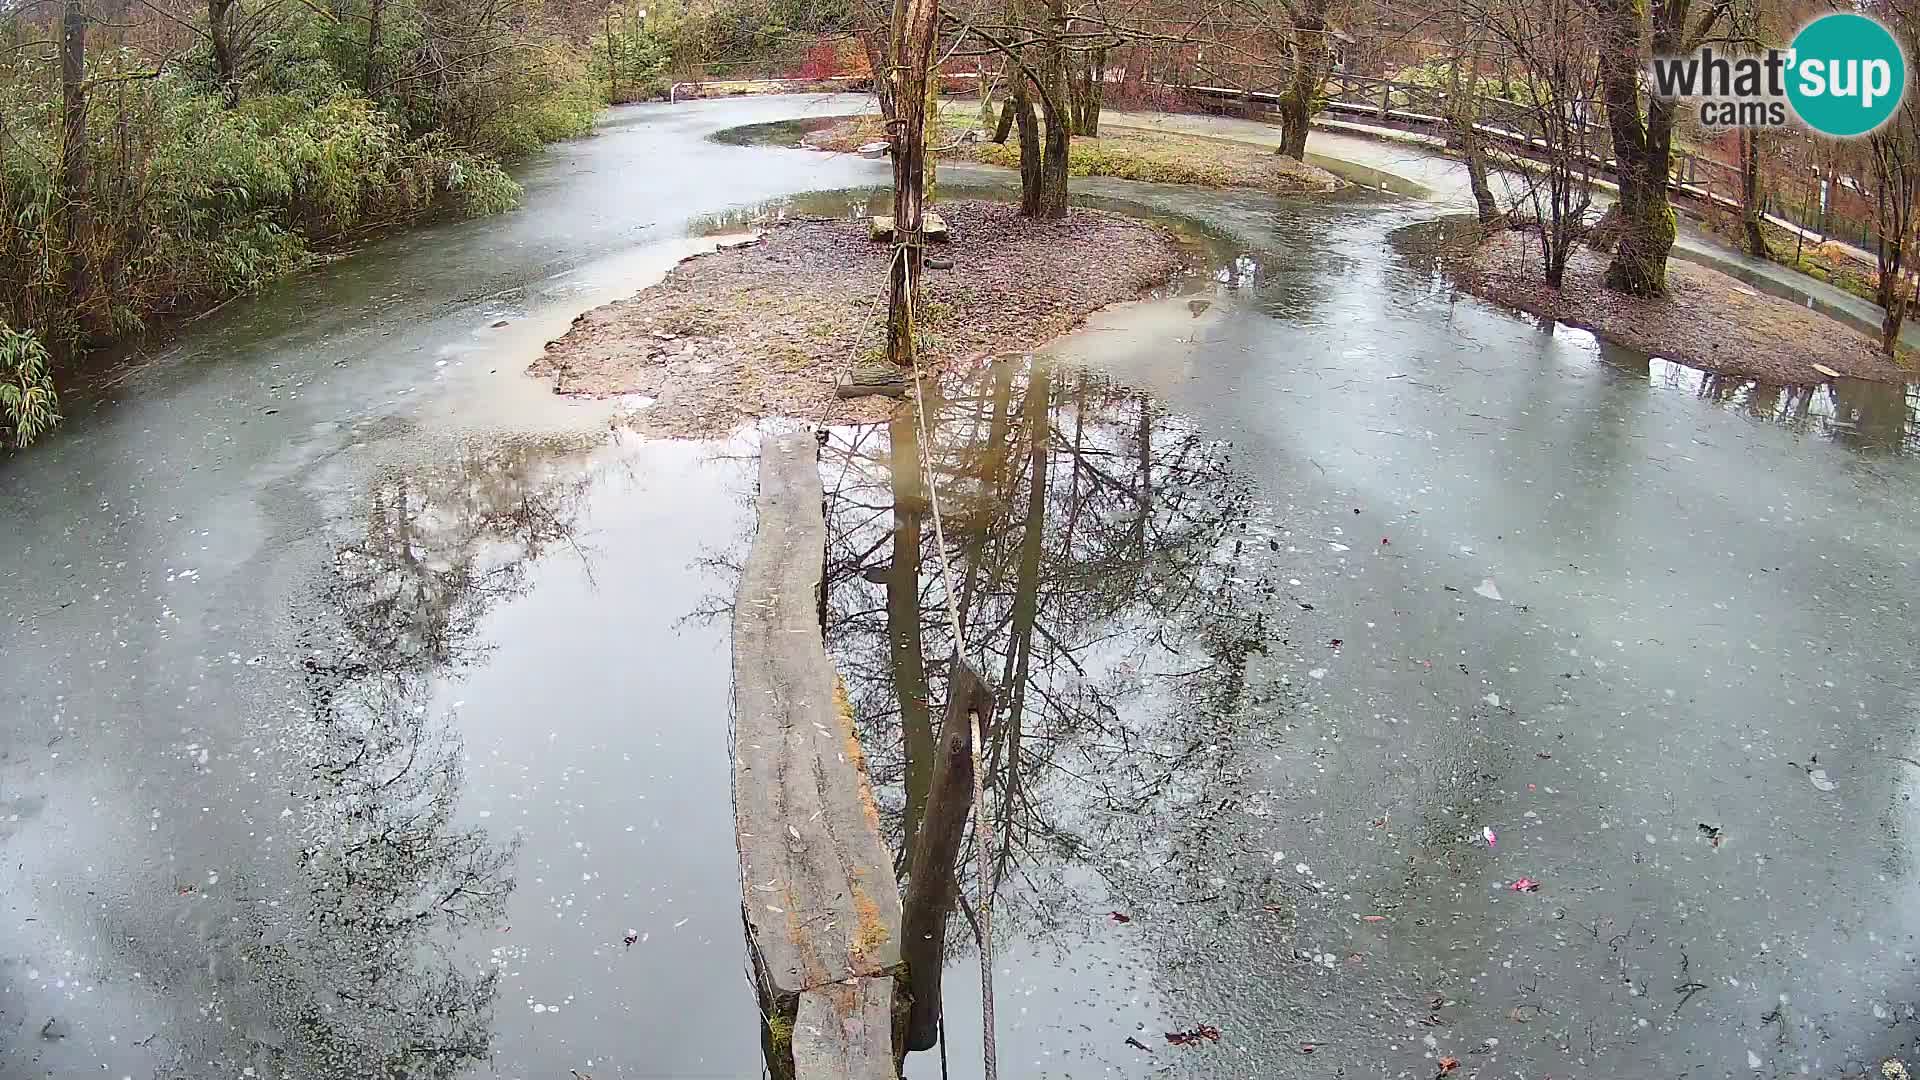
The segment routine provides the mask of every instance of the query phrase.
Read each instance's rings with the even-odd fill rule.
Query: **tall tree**
[[[89,250],[91,239],[91,200],[89,196],[88,85],[86,70],[86,40],[89,17],[80,0],[64,0],[61,49],[62,128],[60,182],[64,239],[62,291],[72,312],[85,312],[90,301],[92,268]]]
[[[1636,296],[1661,296],[1666,292],[1666,263],[1676,235],[1676,219],[1669,197],[1672,144],[1677,112],[1675,101],[1649,95],[1642,101],[1641,74],[1649,44],[1653,55],[1682,55],[1696,50],[1727,20],[1733,0],[1713,0],[1696,11],[1695,0],[1592,0],[1600,31],[1598,59],[1618,192],[1617,243],[1604,280],[1610,288]]]
[[[926,123],[930,98],[930,76],[938,17],[938,0],[895,0],[891,36],[891,62],[887,75],[895,112],[889,123],[893,139],[893,208],[895,253],[890,265],[887,359],[899,367],[910,368],[918,361],[914,325],[924,264],[924,200],[927,171]]]
[[[208,34],[215,76],[223,99],[229,108],[238,104],[239,90],[233,26],[231,16],[236,0],[207,0]]]
[[[1598,90],[1600,64],[1595,60],[1594,24],[1578,0],[1468,0],[1462,5],[1468,21],[1482,28],[1517,64],[1523,99],[1510,118],[1526,136],[1532,153],[1504,150],[1509,190],[1516,188],[1515,213],[1526,212],[1525,220],[1515,222],[1539,234],[1543,276],[1549,288],[1559,289],[1574,247],[1587,232],[1587,214],[1590,207],[1592,138],[1582,107]]]
[[[1318,107],[1331,66],[1329,0],[1281,0],[1289,24],[1288,47],[1291,69],[1287,85],[1280,98],[1281,141],[1279,153],[1297,160],[1304,160],[1311,120]]]
[[[1916,227],[1916,209],[1920,207],[1920,119],[1909,95],[1896,112],[1894,118],[1867,138],[1872,170],[1875,253],[1878,273],[1875,298],[1883,309],[1881,344],[1884,355],[1894,357],[1906,315],[1915,295],[1911,279]]]

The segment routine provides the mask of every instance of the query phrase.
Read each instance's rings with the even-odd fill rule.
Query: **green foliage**
[[[55,284],[65,261],[47,258],[64,246],[64,202],[49,164],[58,157],[58,130],[55,112],[29,96],[0,92],[0,120],[35,153],[7,156],[0,205],[0,316],[55,340],[104,337],[141,328],[152,316],[202,306],[250,290],[307,264],[311,248],[371,227],[409,220],[442,205],[475,214],[498,211],[514,204],[519,190],[492,157],[461,148],[440,132],[411,138],[399,123],[366,98],[336,88],[325,98],[283,93],[250,97],[231,110],[189,78],[163,75],[126,94],[102,95],[90,107],[90,210],[77,255],[94,280],[83,283],[84,304],[75,307]],[[496,146],[521,145],[534,134],[579,128],[575,122],[503,110],[497,122],[521,126],[495,134]]]
[[[15,330],[0,321],[0,442],[10,442],[17,447],[25,447],[60,420],[57,395],[49,374],[49,359],[45,348],[32,332]]]
[[[25,443],[57,419],[44,348],[97,345],[166,316],[204,308],[309,265],[316,251],[432,213],[488,214],[515,206],[521,190],[501,165],[551,141],[587,134],[604,99],[583,58],[575,55],[537,0],[509,0],[465,10],[458,0],[426,7],[425,0],[381,0],[382,34],[370,56],[367,0],[335,0],[325,5],[286,6],[271,31],[247,37],[235,67],[238,104],[227,101],[205,43],[154,71],[151,54],[105,48],[89,50],[85,193],[71,202],[62,183],[61,79],[56,57],[29,42],[45,36],[42,26],[0,19],[0,333],[1,438]]]
[[[654,27],[665,20],[655,18],[653,27],[639,16],[639,8],[628,10],[612,8],[604,21],[602,31],[592,43],[589,62],[593,83],[604,89],[607,99],[614,104],[648,100],[665,95],[669,86],[667,74],[671,46]]]

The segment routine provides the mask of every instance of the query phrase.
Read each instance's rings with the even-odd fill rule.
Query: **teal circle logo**
[[[1861,136],[1877,129],[1892,116],[1907,90],[1907,61],[1896,38],[1878,20],[1853,13],[1834,13],[1814,20],[1801,29],[1790,46],[1793,54],[1786,93],[1795,112],[1813,131],[1833,137]]]

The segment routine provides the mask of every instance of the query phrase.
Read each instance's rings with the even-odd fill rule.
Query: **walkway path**
[[[1409,179],[1429,189],[1431,202],[1468,211],[1473,205],[1464,164],[1441,153],[1441,139],[1390,129],[1376,129],[1345,121],[1317,121],[1308,143],[1309,154],[1353,162]],[[1809,305],[1866,332],[1877,332],[1882,313],[1878,306],[1844,290],[1809,277],[1777,263],[1752,258],[1684,217],[1674,254],[1726,272],[1770,294],[1806,301]],[[1235,117],[1107,110],[1101,117],[1107,127],[1168,131],[1277,147],[1280,129],[1270,124]],[[1910,322],[1903,330],[1902,341],[1920,349],[1920,328]],[[1853,248],[1860,258],[1871,257]]]

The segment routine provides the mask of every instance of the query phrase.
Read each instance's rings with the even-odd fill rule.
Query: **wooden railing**
[[[1336,72],[1325,85],[1326,100],[1319,117],[1431,136],[1452,142],[1455,136],[1451,95],[1442,87]],[[1705,214],[1739,213],[1740,170],[1714,158],[1676,149],[1671,157],[1670,192],[1675,201]],[[1542,140],[1525,134],[1532,126],[1532,112],[1525,104],[1477,92],[1472,107],[1477,134],[1503,151],[1537,161],[1546,161],[1551,148]],[[1280,100],[1277,94],[1234,87],[1189,85],[1176,87],[1215,111],[1249,112],[1271,118]],[[1614,170],[1609,133],[1600,101],[1582,103],[1581,136],[1588,149],[1583,163],[1596,181],[1609,187]],[[1767,221],[1812,240],[1825,240],[1797,223],[1769,214]]]

